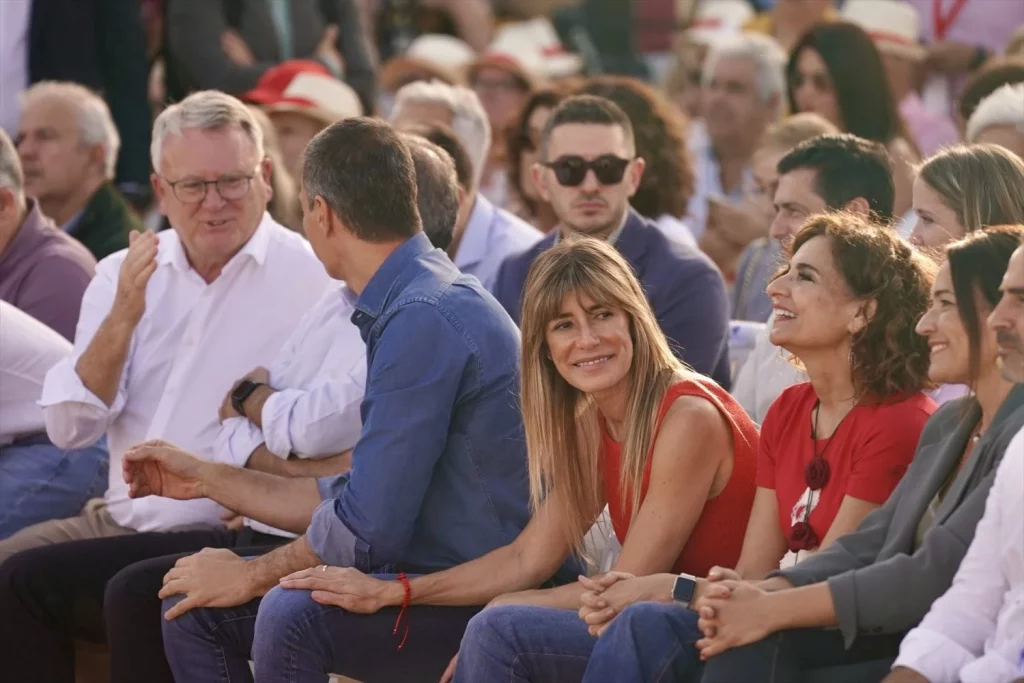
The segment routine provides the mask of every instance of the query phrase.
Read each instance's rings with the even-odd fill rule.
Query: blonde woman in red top
[[[732,566],[738,558],[754,495],[758,431],[741,407],[719,385],[684,366],[674,355],[629,264],[606,242],[585,238],[562,242],[541,255],[531,268],[523,294],[522,400],[534,516],[522,533],[506,547],[452,569],[410,580],[412,604],[459,606],[491,604],[469,624],[454,676],[459,681],[514,680],[567,683],[581,679],[593,640],[577,613],[585,587],[578,582],[540,590],[572,553],[582,553],[584,537],[608,503],[616,534],[623,547],[614,570],[641,575],[672,571],[703,575],[714,565]],[[335,570],[329,583],[308,572],[284,585],[328,591],[313,598],[360,613],[404,603],[403,585],[374,579],[350,570]],[[561,643],[568,639],[573,655],[538,654],[546,642]],[[531,638],[530,644],[517,643],[519,635]],[[509,638],[496,638],[496,628]]]

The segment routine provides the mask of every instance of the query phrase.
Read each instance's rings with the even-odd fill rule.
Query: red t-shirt
[[[809,522],[819,540],[825,538],[845,496],[849,496],[878,504],[884,503],[904,474],[915,453],[920,434],[927,420],[937,407],[933,400],[922,393],[881,403],[863,402],[854,407],[829,439],[818,440],[817,447],[819,453],[828,445],[823,457],[830,465],[830,478],[824,488],[812,495],[805,483],[804,468],[814,456],[815,445],[811,439],[813,414],[817,396],[810,383],[803,383],[786,389],[772,404],[763,422],[758,456],[757,486],[775,490],[778,503],[780,527],[788,539],[792,525],[801,521],[810,495],[811,512]]]
[[[758,428],[731,395],[709,379],[682,380],[668,388],[661,404],[654,432],[655,441],[664,416],[674,401],[681,396],[698,396],[711,402],[725,418],[731,429],[734,448],[732,473],[724,489],[714,498],[705,502],[702,512],[673,568],[674,572],[704,577],[713,566],[734,567],[738,561],[748,520],[752,508],[757,464]],[[604,486],[613,528],[619,541],[624,543],[631,524],[631,500],[620,500],[621,445],[610,437],[602,421],[602,444],[601,463]],[[652,458],[648,455],[641,492],[646,495],[651,474]]]

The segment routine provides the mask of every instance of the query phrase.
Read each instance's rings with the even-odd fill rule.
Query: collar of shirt
[[[64,232],[69,234],[73,234],[84,213],[85,209],[83,208],[78,211],[65,223],[60,227]]]
[[[457,252],[453,261],[457,267],[464,271],[468,268],[479,263],[488,255],[488,245],[490,234],[495,222],[496,207],[482,194],[478,194],[469,218]]]
[[[618,228],[610,234],[606,241],[609,245],[617,248],[617,244],[623,231],[630,219],[631,215],[636,212],[632,209],[627,209]],[[560,225],[556,231],[555,229],[554,245],[561,243],[562,233],[562,226]]]
[[[417,257],[430,251],[434,248],[425,234],[421,232],[407,240],[390,254],[369,281],[364,289],[359,295],[356,305],[357,312],[353,315],[353,321],[362,329],[365,324],[360,313],[374,320],[381,316],[392,292],[396,287],[403,272],[408,264]]]
[[[223,268],[224,273],[238,266],[232,265],[246,258],[251,258],[260,266],[264,265],[267,255],[273,220],[267,212],[265,212],[255,232],[241,249]],[[171,230],[166,241],[161,240],[157,258],[158,265],[171,265],[181,272],[187,272],[192,269],[186,253],[176,230]]]

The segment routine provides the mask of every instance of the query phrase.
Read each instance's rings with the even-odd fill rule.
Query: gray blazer
[[[1011,391],[947,493],[920,547],[914,548],[918,523],[961,456],[971,433],[982,415],[976,400],[969,396],[943,405],[926,423],[913,461],[906,474],[885,504],[865,517],[857,530],[837,540],[832,546],[789,569],[772,573],[786,577],[795,587],[826,581],[832,594],[839,626],[848,648],[860,633],[901,633],[919,624],[931,606],[950,586],[972,540],[999,463],[1011,438],[1024,426],[1024,385],[1018,385]]]
[[[252,66],[239,66],[229,60],[220,46],[220,36],[228,27],[227,0],[168,0],[166,12],[168,55],[186,90],[217,89],[237,96],[253,88],[264,71],[282,61],[277,34],[266,0],[242,0],[239,24],[235,29],[248,45],[256,60]],[[361,15],[355,0],[333,0],[334,17],[326,18],[320,10],[328,0],[290,0],[293,51],[296,58],[311,58],[328,23],[338,23],[339,33],[336,48],[345,61],[345,81],[358,93],[366,111],[372,114],[375,106],[375,61],[363,27]]]

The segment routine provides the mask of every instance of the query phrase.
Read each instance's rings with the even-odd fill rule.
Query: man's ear
[[[534,163],[531,168],[531,176],[538,192],[542,199],[546,202],[550,202],[550,196],[545,181],[544,174],[548,169],[540,163]]]
[[[864,197],[856,197],[848,202],[843,206],[843,210],[847,211],[853,214],[866,218],[870,216],[871,212],[871,208],[869,203]]]
[[[637,157],[631,162],[630,167],[627,171],[629,175],[630,188],[629,197],[634,196],[638,189],[646,166],[645,160],[641,157]]]

